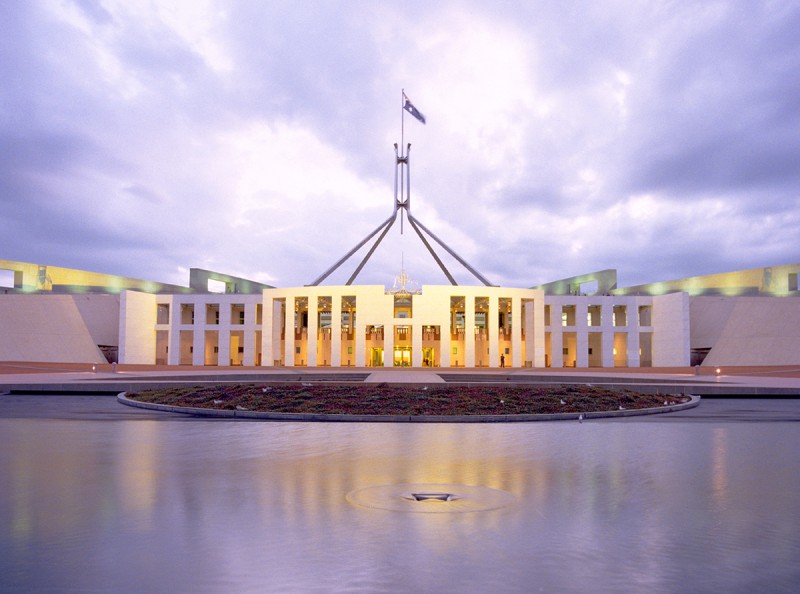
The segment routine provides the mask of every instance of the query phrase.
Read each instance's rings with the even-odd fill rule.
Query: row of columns
[[[522,300],[519,296],[511,298],[512,331],[511,336],[511,358],[505,362],[510,367],[521,367],[524,363],[522,357],[522,323],[526,328],[525,352],[527,361],[536,367],[544,367],[544,307],[535,307],[534,300]],[[271,328],[264,328],[262,351],[264,364],[271,365],[276,360],[280,342],[279,329],[283,326],[286,331],[283,354],[284,365],[293,367],[295,359],[295,297],[276,299],[265,297],[265,320],[272,320]],[[394,339],[394,328],[400,325],[409,327],[411,334],[412,366],[422,366],[423,327],[428,326],[440,326],[439,363],[441,367],[451,367],[450,332],[451,312],[447,311],[438,319],[428,319],[425,324],[412,322],[393,324],[398,320],[392,319],[390,324],[384,324],[384,367],[393,367]],[[464,312],[465,324],[464,353],[455,356],[467,367],[474,367],[476,362],[475,317],[475,298],[465,298]],[[489,356],[490,367],[498,366],[500,357],[498,313],[499,309],[499,297],[491,294],[488,299],[488,315],[487,319]],[[317,297],[309,297],[307,333],[307,366],[318,366],[317,339],[319,328]],[[331,367],[341,367],[341,299],[333,297],[331,307]],[[353,326],[355,345],[354,362],[356,366],[364,366],[366,362],[366,330],[368,325],[362,316],[356,316]]]

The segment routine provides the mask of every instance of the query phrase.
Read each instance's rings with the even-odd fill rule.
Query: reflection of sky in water
[[[800,581],[800,472],[800,436],[794,423],[737,423],[611,422],[481,425],[423,425],[61,420],[0,418],[0,530],[0,589],[190,590],[323,591],[427,590],[570,591],[780,590]],[[400,483],[476,485],[513,493],[517,502],[502,509],[462,514],[413,514],[349,505],[344,495],[359,488]]]

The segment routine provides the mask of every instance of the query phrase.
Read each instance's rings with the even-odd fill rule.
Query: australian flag
[[[415,107],[403,91],[403,97],[404,103],[403,108],[423,124],[427,123],[426,122],[425,116]]]

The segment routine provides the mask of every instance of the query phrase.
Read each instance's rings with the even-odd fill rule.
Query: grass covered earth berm
[[[230,384],[172,388],[129,393],[127,397],[137,401],[184,407],[288,413],[425,416],[436,415],[485,415],[578,413],[659,407],[690,401],[686,396],[644,394],[626,390],[622,391],[587,385],[509,386],[496,385],[464,386],[445,385],[347,384],[291,384]]]

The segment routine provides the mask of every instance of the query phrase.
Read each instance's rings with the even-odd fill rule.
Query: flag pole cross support
[[[402,235],[404,230],[403,220],[407,217],[409,224],[449,281],[454,287],[458,284],[432,246],[426,235],[442,248],[467,270],[486,286],[495,286],[469,264],[411,214],[410,171],[410,142],[403,151],[402,145],[394,144],[395,154],[394,203],[392,215],[358,243],[332,266],[307,286],[317,286],[374,237],[379,235],[346,283],[347,286],[351,285],[373,254],[395,222],[399,210],[400,216],[400,229]],[[403,102],[402,113],[407,111],[422,123],[426,122],[425,118],[402,91]],[[404,122],[401,115],[401,139],[403,135]]]

